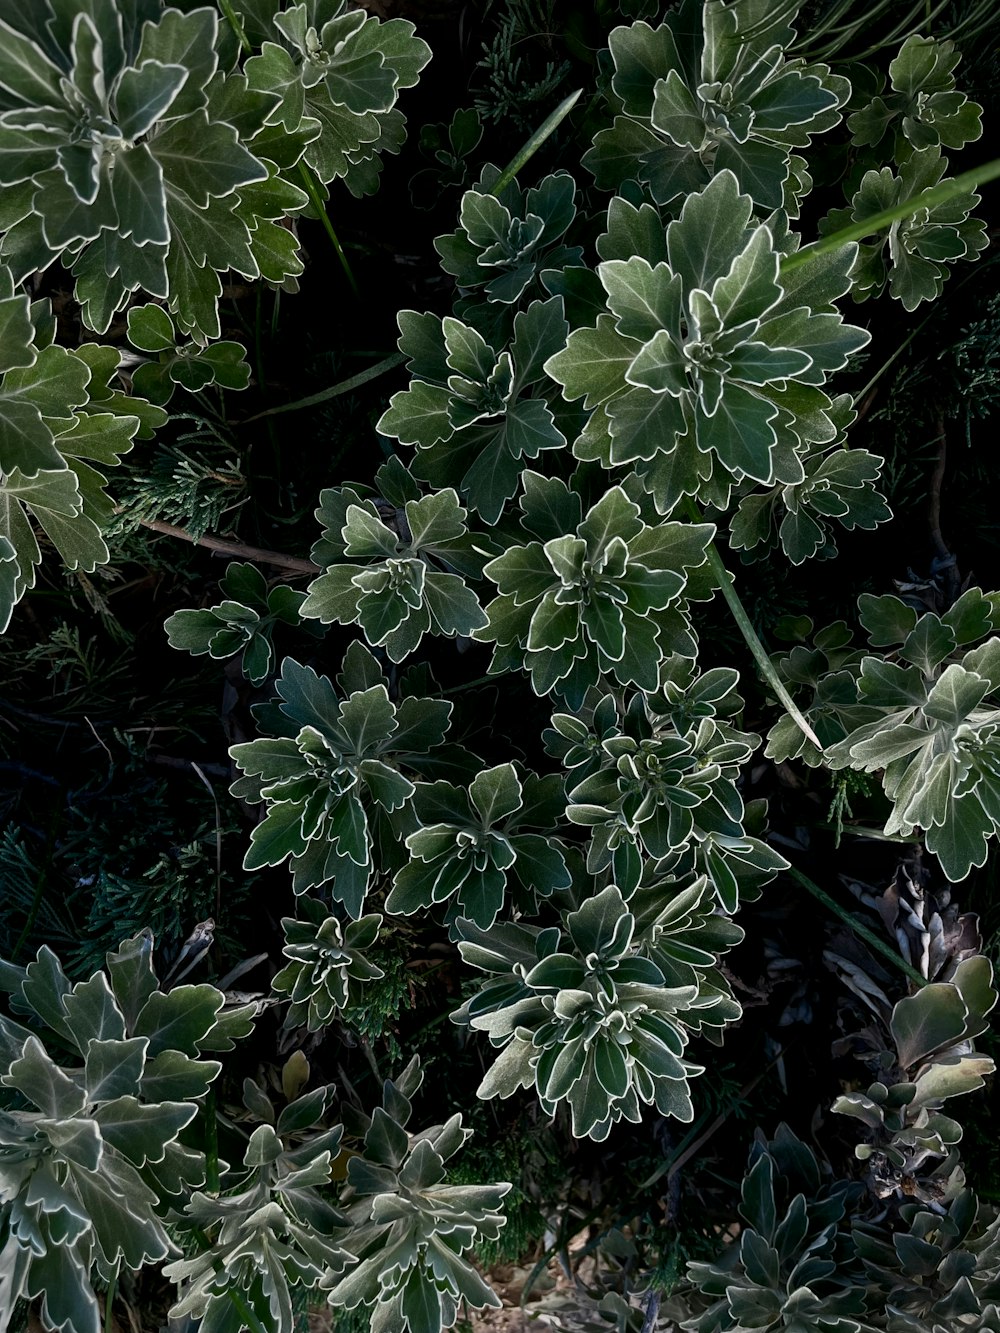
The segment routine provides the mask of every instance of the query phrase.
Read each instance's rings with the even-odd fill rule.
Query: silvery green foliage
[[[102,332],[138,288],[167,302],[179,327],[205,338],[218,337],[219,274],[232,268],[245,277],[280,281],[302,271],[295,237],[275,221],[306,207],[307,194],[276,177],[280,165],[303,151],[266,134],[252,147],[278,97],[248,93],[242,73],[223,74],[218,65],[219,14],[213,7],[181,11],[151,0],[124,7],[112,0],[97,0],[83,8],[66,0],[41,0],[5,11],[0,46],[0,146],[5,194],[0,213],[3,255],[18,279],[42,270],[59,257],[73,273],[85,324]]]
[[[331,1161],[338,1156],[344,1127],[327,1125],[334,1096],[333,1086],[318,1087],[286,1105],[276,1117],[267,1095],[248,1079],[243,1097],[250,1111],[266,1120],[250,1134],[241,1169],[228,1172],[219,1193],[195,1192],[186,1206],[178,1230],[186,1225],[211,1238],[210,1247],[165,1265],[164,1276],[179,1285],[179,1295],[169,1314],[175,1319],[197,1317],[202,1333],[222,1333],[244,1325],[236,1294],[266,1329],[281,1333],[292,1333],[296,1323],[293,1296],[295,1289],[312,1290],[330,1281],[353,1260],[340,1241],[347,1223],[323,1191],[331,1181]]]
[[[514,316],[510,345],[497,351],[476,329],[454,318],[406,310],[399,312],[399,348],[408,358],[412,385],[393,396],[377,427],[383,433],[418,448],[411,467],[415,475],[438,487],[453,482],[486,523],[495,523],[518,488],[526,460],[535,460],[541,452],[565,447],[567,440],[556,419],[574,416],[542,369],[545,361],[563,347],[569,330],[561,296],[534,302]]]
[[[933,1208],[914,1201],[899,1209],[904,1227],[889,1236],[878,1226],[856,1223],[851,1235],[862,1262],[873,1311],[883,1306],[886,1333],[953,1333],[957,1330],[991,1333],[1000,1326],[1000,1224],[993,1207],[981,1203],[971,1189],[960,1189]]]
[[[615,69],[611,87],[617,113],[612,128],[600,130],[584,160],[602,189],[614,190],[631,177],[642,181],[658,204],[667,205],[702,188],[714,175],[730,170],[763,212],[783,208],[794,214],[796,194],[804,188],[805,161],[792,150],[807,147],[812,136],[836,126],[851,90],[849,81],[820,64],[808,65],[783,53],[794,34],[788,25],[799,5],[777,7],[766,2],[728,6],[720,0],[686,0],[659,28],[640,22],[613,30],[609,43]]]
[[[524,493],[520,501],[523,544],[512,543],[483,570],[500,592],[486,608],[488,624],[472,637],[497,644],[490,669],[494,674],[524,665],[537,695],[556,692],[573,707],[580,707],[587,690],[605,676],[646,689],[656,689],[660,659],[674,652],[694,657],[694,642],[682,600],[690,571],[706,563],[705,548],[714,530],[707,524],[644,523],[639,505],[619,486],[610,487],[585,514],[580,496],[563,482],[528,471],[523,476]]]
[[[971,587],[942,617],[930,612],[922,616],[893,596],[860,598],[861,617],[873,646],[891,651],[863,657],[854,700],[872,715],[826,751],[825,762],[833,768],[849,767],[881,774],[882,786],[894,805],[886,824],[886,834],[909,836],[919,827],[949,880],[956,883],[987,859],[988,842],[1000,825],[1000,643],[1000,598]]]
[[[797,647],[777,664],[789,685],[810,687],[813,697],[803,700],[804,712],[826,747],[821,755],[786,716],[771,728],[765,754],[778,761],[800,755],[808,764],[880,772],[883,788],[894,804],[885,831],[909,837],[918,827],[952,883],[964,879],[972,866],[984,864],[989,840],[1000,825],[1000,793],[996,776],[1000,714],[995,697],[1000,684],[1000,614],[997,595],[970,588],[942,615],[921,615],[896,597],[861,595],[860,616],[874,652],[862,653],[851,643],[850,629],[841,622],[816,634],[815,649]]]
[[[246,677],[254,684],[262,684],[271,671],[274,659],[272,632],[277,623],[293,626],[300,625],[300,609],[306,594],[284,585],[268,588],[265,578],[252,563],[230,563],[220,584],[225,600],[209,608],[179,610],[166,619],[164,626],[170,646],[197,656],[207,653],[217,659],[225,659],[242,652],[241,664]]]
[[[498,918],[509,889],[516,889],[515,902],[524,910],[534,910],[539,898],[569,887],[571,879],[561,841],[532,830],[549,830],[562,817],[565,807],[564,787],[558,775],[520,775],[513,764],[505,763],[479,772],[465,790],[447,781],[417,784],[413,805],[420,826],[405,839],[411,859],[398,873],[385,905],[388,912],[405,915],[446,903],[445,919],[457,937],[457,918],[469,918],[479,929],[488,930]]]
[[[397,459],[377,472],[375,495],[368,488],[347,486],[322,491],[316,515],[325,531],[312,550],[313,559],[327,570],[311,583],[299,613],[305,618],[360,627],[370,645],[383,647],[392,661],[397,663],[417,648],[426,632],[451,637],[466,636],[487,622],[476,596],[462,577],[479,578],[484,561],[466,527],[466,514],[453,487],[425,495]]]
[[[715,885],[705,876],[659,874],[650,870],[629,900],[629,908],[636,920],[636,938],[641,941],[643,952],[659,969],[668,987],[696,985],[701,1003],[685,1012],[684,1025],[716,1045],[722,1045],[725,1027],[741,1018],[742,1010],[721,967],[721,957],[743,940],[744,930],[718,909]],[[760,878],[771,878],[770,872]]]
[[[688,1081],[703,1070],[683,1057],[690,1029],[699,1027],[702,1014],[720,1005],[740,1011],[730,995],[710,984],[701,990],[698,975],[684,984],[670,986],[636,934],[636,919],[618,888],[612,884],[565,915],[563,928],[501,923],[486,931],[461,918],[457,924],[463,961],[490,975],[479,992],[453,1015],[453,1020],[485,1032],[499,1052],[477,1091],[481,1098],[508,1097],[521,1088],[535,1088],[545,1114],[552,1115],[561,1101],[569,1104],[574,1135],[603,1141],[619,1120],[639,1121],[643,1104],[686,1122],[694,1118]]]
[[[335,1310],[370,1307],[370,1333],[438,1333],[454,1324],[462,1301],[472,1308],[499,1307],[500,1301],[465,1255],[479,1241],[495,1241],[506,1220],[499,1209],[510,1184],[455,1185],[447,1183],[447,1165],[470,1136],[457,1113],[445,1123],[414,1132],[407,1129],[412,1111],[411,1101],[424,1078],[416,1057],[398,1078],[384,1083],[383,1104],[356,1126],[362,1150],[347,1159],[346,1183],[339,1202],[350,1228],[346,1242],[356,1262],[344,1275],[329,1283],[328,1299]]]
[[[909,1193],[920,1195],[918,1180],[937,1159],[946,1159],[962,1138],[962,1125],[940,1110],[945,1100],[982,1088],[985,1077],[994,1071],[994,1061],[973,1048],[974,1039],[984,1033],[998,997],[993,985],[993,969],[987,957],[978,954],[957,964],[949,980],[931,983],[894,1005],[889,1025],[892,1048],[880,1053],[875,1067],[876,1079],[865,1092],[847,1092],[833,1103],[832,1110],[858,1119],[867,1129],[866,1141],[856,1146],[856,1157],[868,1163],[871,1174],[885,1180],[913,1180]]]
[[[298,4],[269,0],[255,0],[248,8],[246,27],[248,38],[262,49],[244,65],[250,89],[268,96],[267,123],[303,140],[306,161],[324,185],[341,177],[355,196],[377,189],[381,151],[398,152],[405,138],[405,118],[396,105],[400,91],[413,86],[431,57],[431,49],[417,36],[412,22],[397,18],[385,22],[340,0],[307,0]]]
[[[824,381],[870,340],[867,331],[844,323],[834,303],[848,291],[856,249],[850,244],[785,273],[772,226],[753,222],[753,203],[730,170],[722,170],[699,192],[688,195],[678,216],[663,230],[649,204],[636,209],[622,198],[611,201],[598,271],[609,309],[592,328],[578,328],[545,367],[571,401],[581,398],[592,414],[573,450],[578,459],[599,461],[605,468],[634,467],[661,514],[670,514],[686,496],[727,509],[733,485],[745,478],[769,486],[796,486],[806,482],[804,459],[838,439],[843,412],[823,390]]]
[[[860,243],[851,277],[851,292],[859,302],[888,290],[910,312],[921,303],[939,297],[951,262],[975,259],[988,243],[986,223],[969,215],[979,201],[979,195],[971,190],[935,205],[916,207],[911,216],[887,225]],[[866,173],[849,207],[829,214],[820,228],[828,232],[869,219],[884,210],[913,199],[942,181],[949,164],[937,145],[915,150],[901,165],[897,174],[888,166]]]
[[[252,371],[245,360],[246,347],[235,341],[212,341],[207,346],[197,340],[181,341],[170,316],[164,308],[152,303],[130,308],[127,315],[128,338],[134,348],[149,355],[131,369],[133,391],[159,406],[166,406],[177,386],[196,394],[213,383],[223,389],[238,391],[247,388]]]
[[[336,1308],[369,1307],[372,1333],[438,1333],[454,1324],[460,1299],[477,1308],[500,1303],[463,1254],[478,1240],[495,1240],[505,1220],[498,1208],[510,1185],[453,1186],[445,1183],[445,1165],[471,1136],[456,1114],[446,1124],[408,1132],[412,1098],[423,1078],[416,1057],[396,1080],[384,1083],[382,1104],[371,1117],[345,1104],[342,1110],[347,1126],[330,1123],[335,1102],[333,1085],[318,1087],[288,1103],[277,1115],[268,1095],[250,1079],[244,1083],[244,1104],[259,1125],[249,1138],[242,1169],[228,1170],[218,1194],[194,1193],[177,1231],[189,1226],[193,1239],[211,1234],[211,1248],[171,1263],[163,1272],[181,1286],[172,1317],[199,1317],[204,1333],[227,1333],[244,1325],[247,1310],[273,1333],[292,1333],[299,1320],[293,1300],[297,1289],[325,1295]],[[334,1179],[344,1180],[335,1203],[331,1190]]]
[[[776,636],[794,644],[786,654],[772,654],[772,661],[780,678],[794,696],[798,695],[801,709],[824,748],[819,750],[789,715],[782,716],[770,729],[765,755],[779,763],[791,758],[800,758],[812,768],[824,765],[826,748],[841,740],[856,727],[872,720],[877,714],[858,700],[856,680],[863,654],[853,642],[852,629],[843,621],[836,621],[813,634],[813,623],[808,617],[785,618],[776,625]]]
[[[716,703],[725,711],[726,696],[735,688],[737,672],[720,668],[694,680],[686,690],[667,680],[663,694],[633,694],[620,714],[607,695],[593,711],[595,725],[601,729],[598,752],[579,781],[569,783],[567,817],[571,822],[592,830],[587,857],[587,871],[597,875],[609,867],[617,884],[627,893],[639,885],[644,862],[667,863],[675,873],[682,860],[708,877],[725,912],[734,912],[739,904],[739,888],[745,872],[755,869],[773,875],[787,863],[758,840],[746,836],[743,826],[744,807],[737,785],[740,770],[760,741],[712,714]],[[565,758],[568,764],[593,751],[586,741],[591,734],[582,718],[558,713],[553,716],[553,728],[576,748]]]
[[[434,244],[446,272],[454,276],[460,289],[483,296],[488,302],[511,305],[521,300],[534,282],[545,281],[545,272],[580,263],[582,249],[565,245],[562,241],[576,214],[575,193],[577,188],[572,176],[562,171],[548,176],[524,192],[514,179],[494,195],[493,188],[501,175],[497,167],[485,167],[478,187],[464,193],[459,210],[460,227],[453,233],[436,237]]]
[[[206,1055],[232,1048],[232,1039],[249,1033],[251,1009],[223,1011],[224,995],[211,985],[181,985],[164,994],[151,964],[152,938],[148,933],[127,941],[107,957],[107,969],[71,986],[54,954],[44,945],[25,969],[0,961],[0,987],[9,994],[12,1017],[0,1015],[1,1085],[19,1096],[0,1111],[0,1329],[7,1330],[19,1298],[41,1298],[43,1321],[68,1333],[98,1333],[102,1323],[92,1280],[109,1281],[121,1266],[136,1270],[176,1252],[160,1221],[165,1203],[179,1204],[204,1177],[204,1158],[177,1140],[222,1066]]]
[[[383,918],[377,914],[370,914],[345,924],[316,899],[304,895],[298,899],[299,918],[283,917],[281,922],[285,937],[282,953],[290,961],[272,978],[272,989],[290,999],[283,1026],[290,1028],[305,1025],[310,1032],[319,1032],[329,1025],[344,1008],[362,1003],[366,983],[384,977],[383,971],[365,957],[365,953],[375,942]]]
[[[813,1151],[782,1124],[771,1142],[755,1142],[742,1188],[741,1214],[745,1222],[737,1240],[725,1247],[716,1263],[688,1263],[688,1278],[708,1307],[682,1324],[691,1333],[848,1333],[875,1333],[866,1319],[866,1289],[855,1265],[849,1265],[844,1234],[864,1188],[846,1181],[825,1182]]]
[[[443,744],[453,705],[443,700],[412,696],[393,702],[378,664],[362,644],[352,644],[336,683],[287,657],[276,685],[280,705],[259,705],[255,711],[267,730],[277,734],[231,747],[230,754],[245,775],[232,786],[232,794],[255,804],[266,802],[267,814],[254,830],[244,864],[247,870],[290,860],[296,894],[327,884],[352,917],[360,918],[376,851],[380,870],[390,870],[402,862],[401,840],[416,827],[411,805],[415,778],[428,754]]]
[[[889,132],[894,136],[894,156],[902,163],[912,150],[939,147],[958,150],[981,136],[981,106],[956,89],[954,71],[961,59],[953,41],[940,41],[914,34],[908,37],[889,66],[890,92],[881,91],[867,104],[847,117],[855,145],[877,146]]]
[[[131,449],[134,437],[147,438],[166,417],[159,408],[125,394],[115,385],[120,359],[117,349],[86,343],[72,351],[54,343],[55,323],[48,300],[32,301],[14,283],[9,267],[0,264],[0,587],[0,633],[7,628],[14,606],[35,582],[35,571],[43,556],[32,524],[37,522],[68,568],[89,572],[109,558],[100,530],[114,509],[105,491],[106,469],[120,465],[120,455]]]
[[[883,496],[875,488],[885,459],[860,448],[846,448],[844,434],[856,417],[850,394],[834,396],[828,415],[838,428],[837,438],[833,442],[813,444],[799,453],[805,477],[801,482],[777,486],[765,492],[751,489],[744,495],[730,524],[730,547],[754,551],[756,558],[769,557],[778,546],[792,563],[798,565],[810,558],[833,558],[838,553],[832,525],[836,522],[846,529],[872,529],[891,518],[891,512]]]

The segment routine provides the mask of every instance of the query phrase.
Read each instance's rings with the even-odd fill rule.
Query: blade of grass
[[[980,166],[940,182],[910,199],[883,210],[860,222],[851,224],[786,258],[781,265],[782,274],[790,272],[820,256],[835,250],[850,242],[862,240],[892,223],[911,216],[924,208],[931,209],[979,186],[1000,177],[1000,157]]]
[[[823,747],[811,726],[794,701],[778,675],[752,624],[735,588],[733,577],[726,568],[714,543],[710,541],[707,548],[708,563],[720,584],[721,590],[735,621],[763,675],[785,709],[809,741],[822,752]],[[695,522],[702,523],[706,521],[693,501],[688,501],[687,509]]]
[[[234,32],[243,50],[248,53],[252,52],[252,46],[233,7],[231,0],[219,0],[222,11]]]
[[[836,902],[834,898],[808,877],[794,867],[790,867],[786,873],[843,921],[849,928],[911,980],[921,987],[927,985],[927,979],[907,962],[893,949],[853,914]]]
[[[563,100],[531,136],[502,172],[489,192],[496,197],[514,179],[520,170],[571,111],[584,90],[578,89]]]
[[[356,296],[360,293],[349,262],[326,210],[326,206],[318,187],[315,176],[303,158],[298,165],[300,174],[318,219],[326,232],[352,289]]]
[[[243,425],[269,416],[314,406],[346,393],[350,392],[402,364],[406,359],[403,353],[395,353],[363,371],[324,390],[305,398],[271,408],[244,419]]]

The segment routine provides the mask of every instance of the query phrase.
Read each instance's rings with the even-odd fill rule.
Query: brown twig
[[[187,541],[218,553],[272,566],[292,572],[306,574],[318,574],[322,572],[322,568],[311,561],[248,545],[241,542],[208,535],[195,536],[184,529],[160,520],[140,520],[142,526],[150,530]]]

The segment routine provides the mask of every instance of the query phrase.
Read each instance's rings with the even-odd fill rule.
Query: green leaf
[[[45,1116],[58,1120],[68,1119],[79,1114],[85,1106],[85,1092],[53,1062],[38,1039],[30,1034],[26,1040],[20,1057],[12,1063],[0,1080],[5,1086],[16,1089]]]
[[[752,213],[752,202],[749,196],[740,192],[738,180],[731,170],[718,171],[704,190],[687,198],[679,216],[667,226],[666,239],[669,264],[672,271],[681,276],[686,293],[695,288],[709,290],[714,279],[727,273],[734,261],[747,246],[747,227]]]
[[[124,137],[133,141],[138,139],[152,127],[172,105],[178,93],[188,78],[188,70],[181,64],[164,64],[157,60],[147,59],[135,66],[124,70],[116,88],[115,96],[118,125]]]
[[[935,669],[957,646],[954,632],[933,613],[927,613],[920,618],[915,627],[907,636],[900,650],[900,656],[917,666],[928,676],[932,675]]]
[[[545,373],[561,385],[568,401],[583,397],[585,409],[593,409],[624,388],[626,371],[641,349],[641,343],[620,333],[615,318],[609,315],[599,317],[595,328],[578,329],[570,333],[565,349],[547,360],[544,366]]]
[[[891,1032],[896,1045],[900,1066],[905,1070],[913,1069],[939,1050],[960,1040],[965,1030],[967,1010],[957,987],[944,983],[931,983],[914,995],[900,1000],[894,1007],[890,1024]]]
[[[901,643],[908,639],[917,623],[917,612],[898,598],[889,595],[877,596],[863,594],[858,598],[859,618],[866,631],[873,646],[886,646]]]
[[[506,763],[478,773],[469,786],[469,797],[487,828],[511,816],[520,808],[522,799],[522,788],[512,764]]]
[[[152,1059],[164,1051],[174,1050],[195,1058],[199,1053],[201,1044],[213,1029],[224,998],[221,992],[211,985],[180,985],[168,993],[156,992],[151,994],[137,1017],[133,1035],[149,1037],[148,1057]]]

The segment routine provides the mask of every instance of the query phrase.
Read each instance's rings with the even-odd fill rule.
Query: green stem
[[[859,222],[851,224],[784,259],[781,265],[782,274],[790,272],[820,256],[835,250],[848,243],[862,240],[897,221],[911,216],[923,209],[932,209],[1000,176],[1000,157],[955,177],[947,179],[909,199],[882,210]]]
[[[496,197],[516,176],[519,171],[553,132],[572,109],[584,90],[578,89],[563,100],[536,131],[531,136],[502,172],[489,192]]]
[[[735,588],[733,577],[726,568],[714,543],[710,541],[706,549],[709,564],[718,581],[731,613],[764,677],[785,709],[809,741],[822,753],[823,747],[811,726],[794,701],[778,675],[752,624]],[[706,521],[692,501],[688,501],[687,508],[694,520],[702,524]]]
[[[233,7],[231,0],[219,0],[220,6],[236,36],[243,50],[248,54],[252,52],[252,46]]]
[[[808,877],[794,867],[790,867],[786,873],[847,924],[849,928],[911,980],[921,987],[928,984],[927,979],[907,962],[883,940],[853,914],[839,904],[824,890]]]
[[[271,408],[244,419],[243,425],[269,416],[314,406],[346,393],[350,392],[402,364],[406,358],[403,353],[395,353],[354,376],[318,393],[296,401]]]
[[[119,1269],[117,1264],[108,1283],[105,1301],[104,1333],[111,1333],[113,1319],[112,1312],[113,1303],[115,1299]]]
[[[206,1190],[217,1195],[220,1188],[220,1180],[218,1146],[218,1126],[216,1096],[214,1086],[208,1089],[205,1100],[206,1125],[205,1130],[206,1156]]]
[[[299,172],[316,213],[330,240],[355,295],[359,295],[357,284],[348,260],[327,213],[325,203],[321,195],[314,174],[303,158],[299,163]]]

